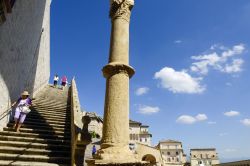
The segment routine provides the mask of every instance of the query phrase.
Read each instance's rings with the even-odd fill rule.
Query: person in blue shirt
[[[92,150],[92,154],[93,158],[96,153],[96,149],[95,145],[93,145]]]

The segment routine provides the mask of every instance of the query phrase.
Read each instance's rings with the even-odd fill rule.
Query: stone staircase
[[[33,105],[32,111],[28,114],[26,119],[23,125],[20,130],[20,133],[15,132],[12,128],[14,122],[10,122],[3,130],[0,134],[0,166],[4,165],[27,166],[69,166],[71,159],[70,147],[71,143],[70,136],[71,138],[70,114],[70,95],[68,88],[66,88],[63,90],[47,86],[37,95],[35,100],[33,100]]]

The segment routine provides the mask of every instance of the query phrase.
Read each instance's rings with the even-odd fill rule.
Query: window
[[[145,142],[147,142],[147,138],[145,138]]]
[[[193,155],[194,158],[196,158],[196,155]]]
[[[199,161],[199,164],[202,164],[202,161]]]
[[[140,135],[136,134],[136,140],[139,140],[139,136]]]
[[[200,154],[200,157],[203,158],[202,154]]]
[[[140,138],[140,142],[142,142],[142,138]]]
[[[132,134],[130,134],[130,140],[132,140]]]
[[[176,158],[176,161],[179,162],[179,158]]]
[[[169,157],[168,160],[169,163],[171,161]]]
[[[167,155],[170,155],[170,152],[167,152]]]
[[[179,152],[176,152],[176,155],[179,155]]]

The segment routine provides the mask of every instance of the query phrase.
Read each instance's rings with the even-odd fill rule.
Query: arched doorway
[[[155,165],[156,165],[156,159],[153,155],[149,154],[146,154],[148,155],[145,155],[142,157],[142,161],[148,161],[152,166]]]

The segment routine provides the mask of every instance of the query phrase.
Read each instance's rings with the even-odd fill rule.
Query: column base
[[[97,154],[94,159],[90,160],[87,160],[88,166],[104,165],[113,166],[113,165],[116,166],[122,165],[123,166],[147,166],[151,165],[147,162],[141,160],[137,158],[136,154],[133,154],[133,152],[131,152],[127,146],[123,147],[110,147],[103,149],[98,150]]]
[[[142,162],[144,161],[138,162],[140,161],[136,162],[123,161],[115,160],[117,161],[113,160],[115,161],[105,160],[96,160],[92,159],[94,160],[88,160],[87,162],[88,166],[151,166],[151,164],[147,162]]]

